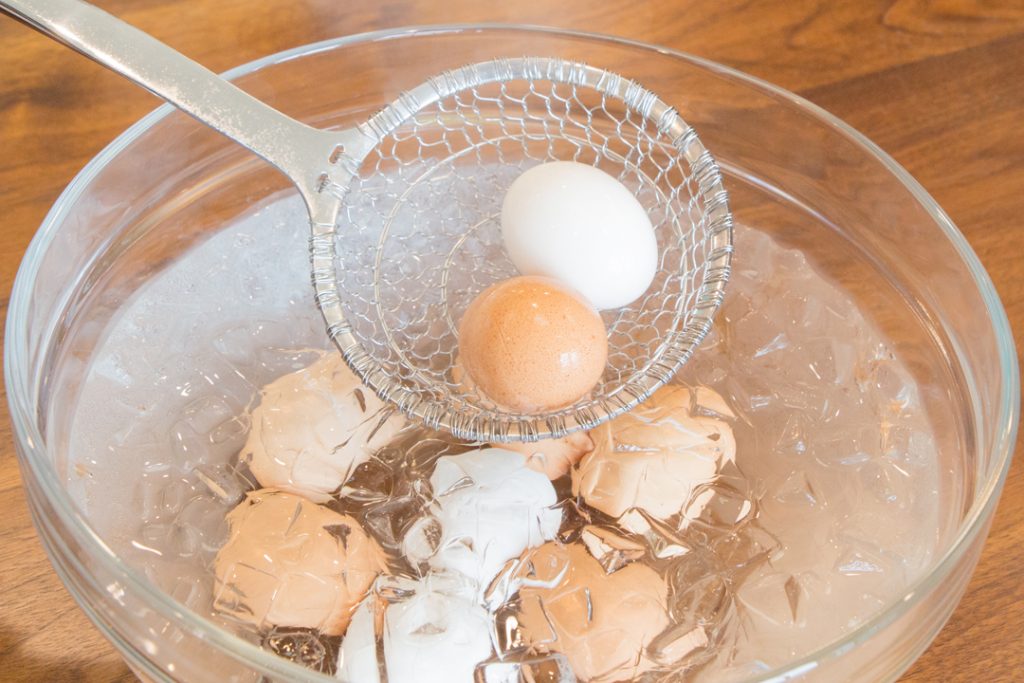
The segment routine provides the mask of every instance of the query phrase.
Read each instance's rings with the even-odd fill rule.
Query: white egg
[[[483,590],[497,574],[506,561],[555,537],[561,524],[562,512],[553,506],[557,503],[556,491],[547,476],[530,468],[521,454],[496,448],[484,448],[459,455],[439,457],[430,480],[435,498],[434,515],[440,523],[442,531],[437,551],[429,561],[432,569],[454,571],[467,577]]]
[[[649,218],[643,207],[628,189],[613,177],[594,167],[575,162],[555,161],[530,168],[512,183],[503,201],[501,223],[503,239],[508,255],[521,274],[547,276],[558,280],[580,292],[598,309],[618,308],[633,302],[645,292],[654,278],[658,261],[657,241]]]
[[[490,618],[486,610],[460,591],[452,591],[445,585],[450,583],[444,575],[429,575],[420,581],[394,580],[409,596],[385,607],[382,634],[384,662],[388,681],[392,683],[473,683],[475,666],[491,656]],[[377,683],[381,680],[375,629],[374,599],[371,595],[357,610],[340,648],[336,677],[347,683]]]

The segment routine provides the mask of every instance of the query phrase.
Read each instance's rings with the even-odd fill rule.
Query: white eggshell
[[[336,677],[346,683],[380,683],[380,678],[377,654],[373,607],[376,598],[372,596],[359,606],[352,618],[342,642],[338,657]]]
[[[442,527],[441,543],[429,564],[436,570],[453,570],[473,580],[481,589],[485,588],[506,562],[531,548],[555,537],[561,524],[561,511],[552,507],[557,503],[556,491],[547,476],[528,467],[522,454],[495,448],[490,448],[439,458],[430,480],[435,500],[435,515]]]
[[[633,302],[649,288],[657,269],[658,247],[653,228],[644,208],[629,190],[616,179],[597,168],[576,162],[557,161],[539,165],[526,171],[512,183],[503,201],[501,221],[503,239],[508,255],[521,274],[547,276],[558,280],[580,292],[598,309],[618,308]]]
[[[431,576],[411,585],[413,596],[388,606],[384,612],[383,647],[387,680],[392,683],[472,683],[476,665],[489,658],[492,652],[489,615],[483,608],[465,596],[441,591],[432,586]],[[337,678],[348,683],[376,683],[380,681],[371,598],[363,603],[356,613],[340,648]]]

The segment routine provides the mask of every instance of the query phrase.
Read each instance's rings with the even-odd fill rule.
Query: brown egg
[[[637,508],[660,521],[676,518],[673,526],[684,528],[705,509],[714,493],[706,485],[714,481],[726,463],[735,462],[737,447],[732,427],[725,421],[705,413],[732,414],[722,397],[705,386],[693,391],[683,386],[669,385],[660,389],[644,403],[593,430],[594,447],[573,473],[573,494],[581,497],[591,507],[619,520],[628,529],[640,534],[644,531],[622,515]]]
[[[580,295],[552,280],[540,277],[517,277],[493,285],[482,292],[467,308],[460,325],[460,356],[466,370],[481,392],[503,407],[525,413],[555,409],[572,403],[591,391],[600,379],[605,367],[608,352],[606,330],[598,312]]]
[[[353,612],[385,565],[384,554],[356,520],[292,494],[271,489],[252,491],[227,517],[231,536],[215,557],[216,590],[215,605],[218,610],[260,627],[271,625],[315,628],[327,635],[340,635],[345,632]]]
[[[521,610],[519,620],[525,642],[542,651],[557,651],[565,655],[579,680],[600,683],[635,678],[656,665],[645,653],[646,647],[669,623],[666,607],[667,586],[654,570],[640,563],[630,563],[609,575],[581,544],[574,543],[564,546],[550,542],[528,553],[523,559],[530,564],[533,585],[520,589]]]
[[[531,469],[546,474],[550,480],[554,480],[566,475],[579,460],[594,449],[594,442],[586,432],[575,432],[564,437],[553,439],[546,439],[531,443],[517,442],[494,445],[496,447],[514,451],[523,454],[527,459],[526,465]]]

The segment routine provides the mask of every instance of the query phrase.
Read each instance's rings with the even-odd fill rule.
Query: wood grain
[[[962,229],[988,269],[1005,304],[1016,338],[1024,338],[1024,268],[1019,257],[1024,249],[1024,127],[1024,3],[1019,0],[720,0],[634,0],[628,3],[532,0],[493,4],[470,0],[386,0],[359,4],[328,0],[191,0],[109,0],[97,3],[218,71],[266,54],[334,36],[410,24],[492,21],[542,24],[615,34],[680,49],[730,65],[800,93],[866,133],[915,175]],[[0,19],[0,207],[5,218],[0,237],[0,290],[4,309],[19,261],[43,215],[75,172],[124,128],[158,104],[153,97],[12,21]],[[35,536],[21,489],[6,411],[0,421],[0,497],[6,510],[0,525],[0,681],[131,681],[131,674],[62,588]],[[1024,676],[1024,466],[1019,459],[1012,468],[984,555],[963,602],[930,649],[906,674],[904,681],[1014,681]]]

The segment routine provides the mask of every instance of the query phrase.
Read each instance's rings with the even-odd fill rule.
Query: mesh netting
[[[333,187],[343,201],[334,240],[336,286],[345,320],[331,330],[353,368],[379,392],[429,424],[475,440],[501,441],[558,434],[593,425],[632,406],[670,378],[705,334],[728,274],[731,225],[717,167],[692,131],[667,106],[631,82],[605,72],[555,60],[512,60],[468,67],[430,82],[427,103],[413,91],[363,128],[378,143],[354,169],[348,187]],[[602,313],[610,337],[608,362],[600,385],[575,404],[544,415],[520,415],[507,412],[461,382],[457,366],[459,320],[474,296],[492,283],[518,274],[502,247],[499,219],[505,191],[522,172],[535,165],[552,160],[571,160],[597,167],[624,183],[646,209],[657,234],[661,266],[649,290],[629,307]]]

